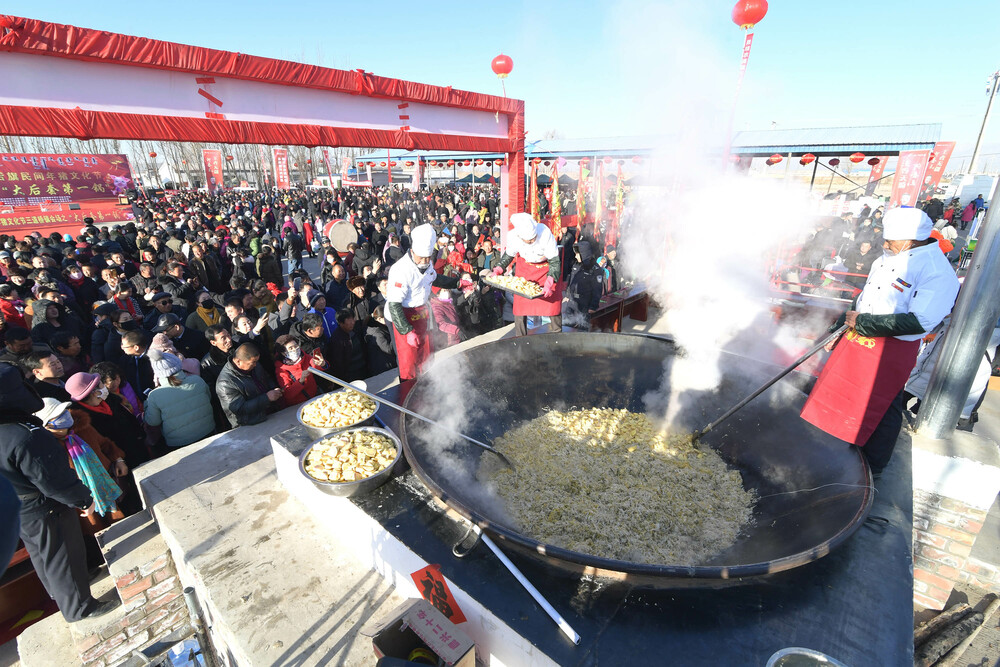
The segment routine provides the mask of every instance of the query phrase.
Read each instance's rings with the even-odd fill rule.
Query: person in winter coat
[[[263,245],[256,261],[257,271],[260,278],[266,283],[270,282],[280,287],[283,283],[282,269],[280,261],[273,253],[270,246]]]
[[[441,349],[461,342],[463,336],[457,311],[454,304],[451,291],[446,289],[432,288],[435,293],[435,297],[430,303],[437,331],[442,335],[435,338],[435,349]]]
[[[48,299],[38,299],[32,304],[33,316],[31,334],[35,342],[46,344],[57,331],[67,331],[79,337],[81,336],[81,330],[75,319],[68,316],[58,304]]]
[[[194,311],[188,315],[185,321],[185,325],[187,329],[203,333],[211,326],[222,323],[223,313],[214,300],[211,294],[205,291],[200,291],[195,295],[196,303],[196,307]]]
[[[67,463],[65,449],[57,439],[45,429],[34,413],[45,407],[43,401],[27,386],[18,370],[12,366],[0,364],[0,473],[13,487],[20,499],[20,534],[38,577],[48,593],[56,602],[65,619],[70,622],[107,613],[120,604],[117,600],[102,604],[90,592],[86,561],[86,550],[77,514],[92,516],[96,508],[90,492]]]
[[[960,229],[965,230],[968,224],[974,219],[977,212],[976,203],[974,199],[963,209],[960,220],[961,224]]]
[[[385,320],[382,306],[376,306],[373,311],[371,319],[364,332],[365,345],[368,363],[368,373],[370,377],[392,369],[396,367],[396,358],[392,343],[392,335]]]
[[[148,353],[158,387],[148,394],[143,417],[147,426],[158,427],[168,448],[176,448],[196,442],[210,435],[215,429],[215,424],[208,385],[200,377],[185,373],[182,369],[182,361],[175,355],[150,348]]]
[[[145,442],[145,433],[135,416],[124,406],[120,397],[111,394],[102,382],[100,374],[78,373],[69,378],[66,383],[66,389],[74,403],[71,410],[82,410],[88,415],[95,430],[102,435],[112,440],[124,453],[125,460],[131,470],[152,458]]]
[[[576,262],[571,272],[567,286],[566,299],[567,316],[577,324],[582,324],[585,329],[589,328],[590,314],[598,308],[603,291],[602,283],[604,278],[603,271],[596,266],[594,255],[589,243],[582,242],[576,245]]]
[[[356,249],[352,263],[353,271],[354,275],[359,276],[363,274],[363,270],[365,266],[369,266],[376,270],[374,267],[376,262],[381,264],[370,243],[365,241]]]
[[[281,400],[283,392],[277,388],[258,365],[260,353],[257,347],[251,343],[244,343],[237,348],[232,357],[224,366],[216,382],[216,391],[223,410],[230,423],[234,427],[261,423],[266,420],[267,412],[273,410]]]
[[[26,323],[23,312],[24,304],[20,299],[17,289],[9,283],[0,285],[0,311],[8,327],[13,326],[17,326],[30,330],[31,327]]]
[[[326,370],[326,363],[319,349],[311,354],[304,354],[299,343],[293,336],[286,334],[277,339],[274,350],[275,370],[278,386],[282,391],[286,407],[300,404],[318,395],[318,390],[315,377],[306,371],[311,367]]]
[[[356,329],[356,321],[352,310],[344,308],[336,313],[338,327],[331,337],[329,357],[330,373],[343,380],[348,382],[369,377],[367,366],[367,356],[362,336]]]

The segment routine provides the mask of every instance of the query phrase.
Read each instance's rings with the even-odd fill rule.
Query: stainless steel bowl
[[[376,402],[376,412],[369,417],[351,424],[340,427],[319,427],[308,424],[302,418],[303,410],[312,403],[317,401],[331,393],[339,393],[349,391],[345,389],[341,389],[335,392],[328,392],[328,394],[322,394],[301,404],[296,413],[296,417],[299,424],[303,426],[313,437],[319,438],[336,433],[362,426],[369,426],[375,424],[375,415],[378,410],[378,405]]]
[[[384,484],[389,478],[402,456],[402,444],[395,434],[388,430],[376,427],[366,426],[358,428],[345,429],[333,435],[342,435],[355,431],[372,432],[390,437],[397,451],[396,456],[391,463],[382,470],[367,478],[350,482],[330,482],[318,480],[310,475],[305,468],[305,462],[308,455],[317,444],[330,436],[329,434],[322,437],[307,447],[299,456],[299,472],[324,492],[330,495],[342,497],[349,497],[367,493]]]

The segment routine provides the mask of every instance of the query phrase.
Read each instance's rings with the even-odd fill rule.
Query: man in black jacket
[[[177,350],[187,358],[200,359],[209,352],[209,345],[204,335],[196,330],[186,328],[175,314],[170,313],[159,316],[156,325],[152,330],[153,333],[165,333],[172,341]]]
[[[238,347],[232,357],[224,366],[216,383],[216,389],[223,411],[233,427],[257,424],[266,420],[267,412],[271,410],[281,398],[282,393],[258,365],[261,353],[253,343],[244,343]]]
[[[102,603],[92,596],[89,587],[85,547],[75,508],[90,517],[94,511],[94,503],[90,493],[68,464],[65,447],[48,431],[34,414],[45,406],[42,400],[26,383],[16,369],[8,365],[0,365],[0,473],[14,488],[21,502],[20,517],[20,534],[35,570],[45,589],[57,603],[66,620],[71,622],[103,615],[119,605],[118,599]]]
[[[129,383],[139,399],[144,402],[147,393],[155,388],[154,381],[154,376],[150,361],[146,353],[149,345],[149,340],[146,333],[142,331],[128,331],[121,338],[121,349],[124,355],[118,362],[122,369],[125,378]]]
[[[575,254],[576,262],[570,274],[566,291],[567,305],[567,315],[572,326],[576,326],[589,329],[590,314],[598,308],[603,291],[603,273],[595,264],[595,259],[589,243],[582,242],[576,245]]]

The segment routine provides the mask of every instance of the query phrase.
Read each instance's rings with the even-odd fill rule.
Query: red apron
[[[548,297],[541,296],[534,299],[529,299],[515,294],[513,300],[513,315],[518,316],[545,316],[552,317],[561,315],[562,296],[563,292],[562,283],[557,281],[553,294]],[[519,255],[515,258],[514,269],[514,275],[536,283],[540,285],[544,283],[549,271],[549,265],[547,261],[539,263],[529,263]]]
[[[864,337],[851,328],[838,342],[822,371],[801,412],[803,419],[831,435],[855,445],[864,445],[897,395],[903,388],[915,364],[920,341],[902,341],[892,337]]]
[[[394,325],[393,329],[396,348],[399,376],[401,380],[411,380],[416,379],[417,373],[431,355],[430,340],[428,333],[429,308],[426,305],[414,308],[403,307],[404,315],[419,338],[419,345],[415,348],[409,345],[406,340],[406,335],[400,334]]]

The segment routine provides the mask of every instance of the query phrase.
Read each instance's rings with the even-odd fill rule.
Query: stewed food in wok
[[[302,409],[301,420],[310,426],[322,428],[338,428],[350,426],[360,422],[374,415],[377,409],[376,402],[359,393],[349,390],[345,390],[327,394],[311,402]]]
[[[387,436],[367,430],[349,431],[328,437],[315,444],[307,456],[304,465],[306,472],[315,479],[325,482],[353,482],[372,476],[388,467],[396,459],[397,451],[394,442]]]
[[[672,563],[701,564],[732,545],[751,520],[755,494],[745,489],[740,472],[729,467],[715,451],[693,447],[690,436],[667,434],[646,415],[622,410],[594,408],[582,410],[550,411],[511,430],[495,441],[494,446],[512,461],[514,467],[504,467],[495,456],[484,454],[477,476],[496,490],[507,514],[521,532],[541,542],[600,557],[652,564]]]

